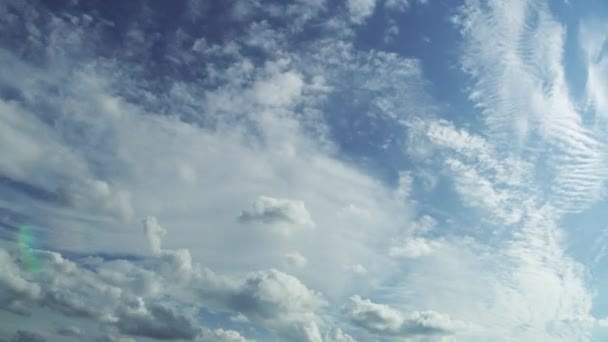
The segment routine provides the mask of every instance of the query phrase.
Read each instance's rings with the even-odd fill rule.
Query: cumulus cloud
[[[22,277],[20,268],[15,263],[12,257],[4,250],[0,248],[0,289],[2,289],[0,296],[0,305],[6,309],[17,309],[21,306],[18,304],[22,301],[26,301],[38,299],[41,295],[42,292],[39,285],[27,280]]]
[[[214,330],[208,329],[204,329],[199,339],[204,342],[247,342],[248,340],[246,339],[237,332],[232,330],[226,330],[219,328]]]
[[[162,239],[166,234],[166,230],[158,224],[157,218],[153,217],[148,217],[143,221],[144,232],[149,242],[151,251],[157,255],[161,253],[161,247]]]
[[[23,296],[20,300],[30,300],[64,317],[89,320],[125,336],[145,337],[166,340],[203,338],[209,340],[243,341],[247,340],[236,331],[220,329],[213,330],[200,326],[195,313],[202,308],[238,315],[278,334],[286,339],[297,341],[321,341],[320,324],[325,324],[320,312],[328,303],[321,294],[307,287],[295,277],[274,269],[255,272],[242,276],[219,275],[192,262],[189,249],[173,250],[159,248],[159,253],[146,261],[106,260],[98,258],[89,258],[76,262],[64,258],[60,253],[41,250],[34,251],[41,268],[31,283],[21,278],[16,278],[22,271],[11,255],[0,249],[4,268],[11,271],[2,273]],[[79,333],[72,327],[57,332],[71,336]],[[187,308],[180,301],[193,299],[198,305]],[[35,289],[29,298],[27,289]]]
[[[174,308],[161,304],[146,305],[140,297],[133,300],[123,303],[117,313],[117,325],[120,332],[130,335],[136,336],[147,337],[163,340],[174,340],[179,339],[192,340],[201,332],[193,317],[178,313]]]
[[[327,304],[324,298],[318,293],[309,289],[295,277],[274,269],[252,273],[247,276],[239,286],[226,294],[232,299],[227,302],[234,311],[242,313],[252,319],[258,319],[273,323],[273,321],[283,321],[300,320],[305,321],[314,317],[314,312]]]
[[[67,260],[59,253],[46,251],[36,251],[42,269],[34,275],[31,283],[15,282],[23,287],[12,287],[23,290],[20,297],[10,296],[10,300],[29,300],[29,308],[44,307],[61,317],[71,320],[88,321],[121,335],[111,334],[106,338],[135,336],[166,340],[192,340],[199,337],[208,339],[212,336],[229,341],[246,341],[238,332],[229,330],[210,330],[201,326],[196,317],[197,307],[186,308],[176,299],[180,297],[189,298],[188,293],[194,294],[201,288],[209,288],[209,282],[188,282],[196,276],[200,280],[201,276],[192,265],[187,250],[163,250],[161,254],[145,263],[122,260],[84,259],[82,264]],[[259,309],[261,314],[277,319],[290,312],[291,306],[287,306],[282,312],[279,308],[284,300],[289,301],[294,308],[306,309],[306,304],[299,305],[294,298],[312,302],[312,298],[306,298],[306,288],[293,277],[281,274],[276,282],[260,280],[259,287],[245,280],[241,282],[243,296],[222,287],[212,294],[220,296],[219,303],[237,311],[242,311],[254,317]],[[23,272],[6,251],[0,248],[0,255],[5,259],[2,265],[6,268],[11,267],[11,273],[5,272],[4,276]],[[77,326],[66,326],[55,331],[64,336],[81,336],[82,332]],[[218,298],[202,296],[203,306],[216,307],[209,304]],[[292,296],[281,292],[282,287],[294,292]],[[159,300],[158,293],[163,289],[163,300]],[[28,288],[33,289],[33,297],[27,292]],[[255,300],[260,302],[249,307]],[[143,273],[151,276],[142,278]],[[247,291],[252,298],[247,299]],[[219,277],[227,282],[228,278]],[[151,285],[155,290],[148,290]],[[317,296],[311,292],[309,296]]]
[[[375,334],[390,336],[401,336],[406,337],[420,335],[449,335],[467,326],[462,322],[456,321],[452,321],[449,316],[432,311],[416,312],[406,315],[386,305],[374,303],[368,299],[363,299],[356,295],[350,298],[351,302],[346,307],[347,313],[352,323]]]
[[[265,196],[259,196],[253,205],[251,210],[245,210],[239,215],[239,220],[244,223],[259,223],[271,225],[282,224],[286,224],[307,227],[314,227],[314,223],[311,216],[302,201],[282,198],[276,198]]]
[[[243,316],[247,322],[258,324],[278,333],[284,339],[298,341],[316,341],[321,338],[319,325],[325,323],[319,312],[328,305],[326,299],[319,293],[306,287],[300,280],[293,276],[274,269],[270,269],[251,273],[242,278],[228,277],[216,274],[208,269],[196,275],[189,288],[194,291],[199,300],[211,310],[226,312],[235,315]]]

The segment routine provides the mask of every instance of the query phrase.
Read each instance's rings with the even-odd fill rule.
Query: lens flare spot
[[[33,273],[39,271],[40,267],[40,263],[35,253],[34,253],[36,241],[31,226],[26,225],[20,226],[18,237],[18,245],[20,256],[20,260],[26,270]]]

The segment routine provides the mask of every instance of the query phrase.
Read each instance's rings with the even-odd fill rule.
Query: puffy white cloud
[[[250,317],[259,318],[263,320],[298,319],[313,313],[318,309],[326,305],[326,302],[319,293],[309,289],[296,278],[274,269],[253,273],[247,277],[239,287],[236,292],[231,294],[235,300],[231,305],[233,305],[233,309]]]
[[[351,302],[346,307],[347,313],[352,323],[375,334],[381,335],[394,336],[437,335],[450,335],[457,331],[466,327],[465,323],[457,321],[452,321],[449,316],[432,311],[414,312],[408,315],[405,315],[398,311],[386,305],[373,303],[368,299],[363,299],[356,295],[350,298]]]
[[[356,295],[350,298],[351,302],[347,306],[347,313],[351,321],[355,324],[373,332],[387,332],[392,334],[399,333],[401,326],[403,322],[403,318],[400,312],[388,306],[371,302],[369,299],[362,299],[360,296]]]
[[[242,336],[237,332],[232,330],[226,330],[219,328],[214,330],[208,329],[204,329],[199,339],[204,342],[247,342],[248,340]]]
[[[158,224],[158,220],[154,217],[147,217],[143,223],[144,232],[150,244],[150,248],[153,253],[157,255],[161,253],[161,247],[162,239],[166,234],[166,230]]]
[[[4,250],[0,248],[0,287],[2,290],[0,296],[0,305],[7,309],[17,308],[20,301],[34,300],[39,298],[41,295],[41,290],[39,285],[24,279],[19,268],[15,263],[10,255]]]
[[[221,311],[246,317],[246,321],[261,325],[277,333],[284,339],[298,341],[316,341],[321,339],[318,324],[323,324],[324,320],[320,314],[327,304],[326,299],[319,293],[306,287],[300,280],[295,277],[274,269],[250,273],[244,277],[228,277],[206,270],[197,275],[194,282],[188,287],[196,292],[200,302],[211,310]]]
[[[57,315],[55,321],[67,323],[82,323],[93,328],[97,325],[109,331],[106,339],[122,338],[111,331],[121,333],[125,339],[131,336],[168,340],[182,339],[191,340],[202,336],[223,338],[227,341],[246,341],[238,332],[218,329],[214,331],[201,327],[196,316],[197,309],[209,304],[214,298],[203,298],[202,306],[186,308],[179,302],[178,297],[188,298],[188,293],[196,292],[196,286],[210,286],[208,278],[206,283],[188,282],[197,275],[201,279],[200,274],[191,264],[187,250],[162,250],[161,254],[150,260],[137,262],[125,260],[82,260],[83,264],[64,259],[60,253],[45,251],[35,251],[41,269],[32,275],[31,283],[23,279],[14,283],[22,287],[11,286],[10,297],[2,299],[4,304],[27,300],[29,304],[24,307],[33,312],[42,307]],[[314,303],[313,298],[307,298],[306,288],[293,277],[282,274],[277,276],[276,282],[260,279],[259,286],[252,284],[253,278],[239,282],[241,289],[225,287],[220,284],[212,294],[220,296],[219,303],[231,309],[242,310],[251,316],[260,315],[278,318],[290,313],[291,308],[306,310],[306,302]],[[3,259],[3,266],[11,271],[2,273],[7,279],[23,272],[6,251],[0,248],[0,255]],[[71,326],[55,330],[59,334],[65,336],[83,336],[79,326]],[[248,311],[244,309],[252,300],[260,301]],[[291,302],[282,311],[278,308],[284,300]],[[282,291],[282,286],[293,292],[291,296]],[[12,306],[4,306],[4,310],[16,311]],[[296,321],[303,324],[294,317],[287,325]],[[27,292],[27,288],[36,290],[32,293]],[[253,296],[250,301],[246,299],[247,295]],[[315,297],[316,293],[310,292],[310,296]],[[239,291],[243,291],[243,295],[239,297]]]
[[[302,201],[280,198],[276,198],[265,196],[259,196],[253,205],[251,210],[244,210],[239,217],[240,221],[244,223],[261,223],[271,225],[280,225],[284,224],[308,227],[314,227],[314,223],[310,215]]]
[[[117,320],[116,324],[120,332],[134,336],[148,337],[156,339],[167,340],[173,340],[180,339],[191,340],[198,336],[201,331],[193,317],[177,312],[175,309],[165,305],[157,304],[146,305],[140,297],[131,301],[124,302],[117,311]]]

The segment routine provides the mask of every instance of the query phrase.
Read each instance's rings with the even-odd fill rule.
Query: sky
[[[608,235],[606,187],[608,171],[608,3],[600,0],[563,1],[559,0],[227,0],[123,1],[115,0],[0,0],[0,341],[288,341],[301,342],[404,341],[601,341],[608,340]]]

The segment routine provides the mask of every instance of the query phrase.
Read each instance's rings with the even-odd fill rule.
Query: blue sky
[[[489,341],[602,341],[608,337],[607,254],[606,207],[608,96],[608,5],[601,1],[380,0],[240,1],[32,1],[0,0],[0,341],[16,341]]]

